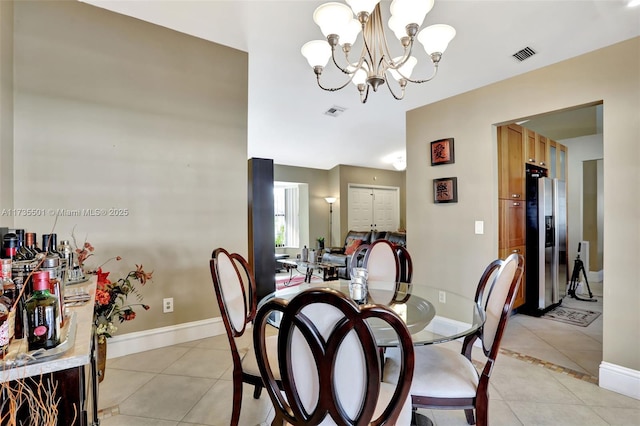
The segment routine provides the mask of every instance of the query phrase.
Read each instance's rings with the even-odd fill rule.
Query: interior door
[[[373,219],[373,203],[372,205],[373,192],[372,188],[354,187],[349,188],[349,205],[348,216],[349,230],[362,231],[369,231],[372,229]]]
[[[396,190],[386,189],[373,189],[373,229],[385,231],[394,231],[399,228],[398,193]]]
[[[387,231],[396,231],[399,227],[399,188],[375,188],[351,186],[349,190],[348,213],[348,224],[349,230],[364,231],[376,230]]]

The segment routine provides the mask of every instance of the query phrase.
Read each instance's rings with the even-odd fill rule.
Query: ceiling
[[[443,56],[438,76],[430,82],[420,85],[408,85],[405,100],[396,101],[383,85],[377,93],[371,93],[367,104],[361,104],[357,90],[351,84],[339,92],[325,92],[317,87],[314,73],[300,53],[301,46],[308,41],[324,38],[312,19],[313,10],[325,1],[311,0],[268,1],[212,0],[83,0],[91,4],[198,37],[249,52],[248,157],[272,158],[276,164],[329,169],[339,164],[392,169],[391,163],[405,151],[405,111],[632,38],[640,35],[640,7],[630,8],[621,0],[532,1],[520,0],[437,0],[423,26],[444,22],[456,28],[457,34]],[[561,138],[539,127],[535,130],[556,140],[583,134],[585,128],[597,129],[598,125],[592,121],[598,114],[584,112],[562,117],[555,126],[565,127]],[[415,54],[419,61],[412,78],[425,78],[431,71],[424,51],[420,45]],[[525,47],[531,47],[537,54],[521,62],[511,56]],[[337,118],[323,113],[335,106],[346,108]],[[383,18],[388,19],[388,1],[383,1]],[[338,79],[328,78],[328,84],[339,85]],[[390,34],[390,44],[397,39]]]

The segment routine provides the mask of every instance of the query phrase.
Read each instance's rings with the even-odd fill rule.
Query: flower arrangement
[[[124,276],[112,282],[108,277],[110,273],[102,270],[103,263],[95,272],[97,275],[97,285],[94,310],[94,319],[99,342],[103,343],[106,338],[110,338],[117,331],[116,320],[120,323],[132,320],[137,316],[133,308],[140,305],[144,310],[150,310],[149,306],[142,303],[142,295],[137,291],[136,284],[138,283],[143,286],[152,279],[153,272],[145,272],[142,265],[136,265],[136,269],[130,271]],[[134,295],[138,303],[131,304],[127,300],[129,295]],[[109,260],[121,261],[121,257],[118,256]]]
[[[124,276],[112,282],[109,278],[110,272],[103,271],[102,267],[112,260],[119,261],[123,259],[119,256],[113,257],[104,262],[94,271],[85,271],[84,262],[93,255],[95,250],[91,243],[86,240],[79,247],[73,228],[72,235],[76,257],[78,264],[83,271],[97,275],[97,284],[94,309],[94,321],[99,343],[103,343],[117,331],[116,321],[120,323],[133,320],[136,316],[134,306],[140,306],[145,310],[150,310],[149,306],[141,302],[143,298],[136,288],[137,283],[143,286],[148,282],[152,280],[153,272],[145,272],[142,265],[136,265],[136,270],[131,270]],[[129,294],[136,297],[138,303],[128,303]]]

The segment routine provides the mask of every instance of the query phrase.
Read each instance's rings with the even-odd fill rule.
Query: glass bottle
[[[8,350],[10,341],[9,334],[9,325],[8,321],[9,313],[9,309],[5,305],[0,302],[0,359],[4,358],[4,357]]]
[[[2,287],[2,294],[0,297],[1,302],[9,309],[9,313],[7,321],[8,323],[8,331],[9,339],[12,340],[15,334],[15,329],[16,313],[14,308],[14,304],[17,298],[16,288],[13,280],[12,279],[12,263],[11,259],[1,259],[0,280]]]
[[[62,326],[64,323],[64,287],[61,278],[61,269],[60,265],[61,259],[56,255],[52,253],[47,253],[47,254],[42,261],[40,267],[40,271],[46,271],[49,275],[50,293],[57,299],[59,312],[58,317]]]
[[[37,249],[36,240],[36,234],[34,233],[26,233],[25,236],[25,243],[32,253],[36,254],[40,252],[42,251],[38,248]]]
[[[42,234],[42,251],[50,253],[57,255],[58,257],[62,257],[59,253],[57,247],[57,234],[53,233],[54,234]]]
[[[15,257],[15,260],[27,260],[26,256],[28,252],[24,245],[25,230],[23,229],[17,229],[16,228],[15,233],[17,237],[17,248]]]
[[[3,249],[2,258],[13,259],[17,253],[18,239],[17,235],[14,233],[8,233],[3,236]]]
[[[27,338],[29,351],[43,348],[48,349],[53,348],[59,344],[60,334],[59,309],[56,298],[50,294],[50,290],[49,273],[45,271],[38,271],[33,274],[32,281],[33,293],[26,303],[26,308],[28,324]]]

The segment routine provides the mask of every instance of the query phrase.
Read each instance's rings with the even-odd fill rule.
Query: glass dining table
[[[380,304],[391,308],[405,323],[411,335],[414,346],[442,343],[458,339],[474,333],[485,323],[485,312],[472,298],[460,295],[445,289],[420,284],[371,282],[368,285],[367,303]],[[267,295],[258,304],[258,309],[265,303],[275,297],[290,300],[304,290],[315,287],[335,289],[349,296],[349,281],[340,279],[336,281],[309,283],[281,289]],[[371,318],[367,320],[379,347],[398,347],[398,340],[395,332],[382,320]],[[433,422],[423,414],[414,411],[411,426],[432,426]],[[278,327],[281,316],[281,312],[272,312],[268,320],[271,325]],[[396,287],[394,291],[388,289]]]
[[[457,339],[474,333],[485,323],[485,313],[475,302],[473,298],[460,295],[445,289],[419,284],[398,283],[395,291],[389,290],[395,284],[372,282],[368,282],[367,303],[379,304],[389,307],[400,316],[407,326],[412,338],[414,346],[442,343]],[[349,296],[349,280],[337,280],[327,282],[307,283],[292,287],[283,288],[267,295],[258,303],[258,309],[269,300],[275,297],[290,300],[304,290],[315,287],[335,289]],[[383,321],[372,318],[368,321],[379,347],[393,347],[399,345],[395,333]],[[279,313],[273,312],[268,322],[277,327],[279,323]]]

